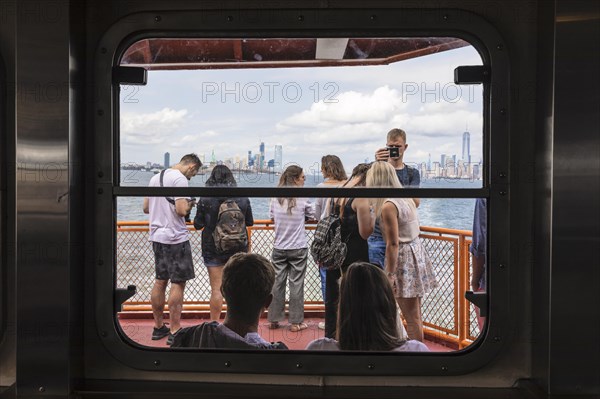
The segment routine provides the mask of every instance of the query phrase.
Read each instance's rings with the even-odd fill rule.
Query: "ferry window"
[[[278,186],[284,172],[291,164],[302,167],[304,188],[320,187],[324,181],[323,155],[333,154],[339,158],[348,177],[356,165],[376,161],[378,150],[385,149],[398,161],[392,165],[406,175],[409,188],[476,189],[486,188],[483,89],[480,85],[461,86],[454,84],[454,69],[463,65],[483,65],[479,52],[465,40],[449,37],[333,38],[143,39],[130,46],[121,57],[120,66],[147,69],[147,85],[120,85],[117,183],[122,187],[147,187],[159,172],[178,163],[185,154],[197,153],[202,165],[189,181],[189,187],[209,187],[211,174],[223,166],[230,170],[238,187],[267,190]],[[476,199],[448,195],[444,198],[421,198],[416,201],[420,228],[420,243],[431,263],[431,286],[413,295],[422,298],[421,306],[424,342],[431,351],[445,352],[465,348],[478,338],[480,330],[474,307],[464,299],[464,291],[469,289],[472,274],[470,249]],[[154,341],[151,298],[155,275],[153,246],[148,237],[148,215],[143,212],[143,197],[120,196],[116,197],[116,287],[136,286],[136,293],[125,302],[117,319],[125,335],[138,344],[167,349],[164,337]],[[282,341],[290,349],[304,349],[310,341],[324,337],[325,294],[317,262],[308,254],[303,281],[304,319],[292,320],[290,302],[280,328],[274,329],[263,313],[258,331],[267,341]],[[185,285],[182,326],[192,326],[209,319],[211,311],[211,283],[215,291],[215,269],[206,266],[211,252],[192,222],[199,208],[193,207],[188,225],[195,277]],[[270,212],[270,197],[249,196],[254,222],[248,229],[249,251],[272,259],[275,235]],[[308,217],[305,228],[308,246],[313,241],[317,217]],[[218,198],[205,191],[205,205]],[[404,324],[412,335],[410,320],[404,314]],[[290,287],[284,283],[285,299],[290,300]],[[322,199],[314,191],[310,196],[313,203]],[[148,188],[147,197],[160,198]],[[357,188],[356,199],[366,198]],[[213,308],[221,303],[212,296]],[[388,134],[394,129],[401,129],[403,133]]]

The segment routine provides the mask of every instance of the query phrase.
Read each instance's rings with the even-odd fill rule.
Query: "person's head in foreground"
[[[384,272],[378,267],[366,262],[354,262],[348,269],[341,282],[340,290],[337,335],[340,349],[347,350],[372,350],[389,351],[402,345],[405,341],[400,339],[397,321],[398,314],[392,289]]]
[[[268,259],[258,254],[246,253],[237,253],[231,257],[225,265],[223,271],[221,291],[227,303],[227,312],[224,324],[233,321],[250,325],[257,325],[260,315],[264,308],[268,307],[272,299],[271,293],[275,279],[274,268]]]

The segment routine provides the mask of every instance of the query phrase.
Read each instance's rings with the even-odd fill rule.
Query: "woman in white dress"
[[[387,199],[381,198],[372,200],[376,216],[380,219],[386,244],[385,261],[385,271],[392,285],[396,299],[407,323],[407,331],[410,338],[423,341],[423,325],[421,311],[421,300],[424,295],[434,289],[438,285],[433,269],[432,263],[419,237],[420,229],[417,211],[414,200],[410,198]],[[382,161],[373,163],[367,175],[367,187],[396,188],[402,187],[394,169],[389,163]]]

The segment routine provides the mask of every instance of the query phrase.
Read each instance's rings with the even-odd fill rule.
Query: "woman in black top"
[[[341,198],[334,201],[339,212],[341,221],[341,239],[346,243],[347,253],[340,269],[328,270],[326,278],[325,323],[325,336],[329,338],[335,338],[337,315],[337,304],[339,296],[339,287],[338,280],[351,264],[357,261],[363,261],[368,262],[368,246],[367,239],[373,231],[374,221],[367,198]],[[350,178],[343,187],[364,187],[366,183],[366,174],[369,168],[370,164],[359,164],[354,169]]]
[[[208,198],[200,198],[198,203],[196,215],[194,219],[194,227],[198,230],[202,229],[202,237],[201,241],[202,255],[204,263],[207,268],[211,287],[210,308],[210,314],[211,320],[218,321],[222,310],[223,298],[221,292],[222,271],[225,264],[234,253],[239,252],[248,252],[247,246],[230,252],[223,252],[218,250],[216,246],[213,234],[217,225],[221,205],[226,201],[230,200],[234,202],[244,216],[246,226],[252,226],[254,221],[250,202],[248,198],[236,198],[210,197]],[[235,179],[230,169],[224,165],[218,165],[214,167],[208,180],[206,181],[205,186],[210,187],[233,187],[237,186]]]

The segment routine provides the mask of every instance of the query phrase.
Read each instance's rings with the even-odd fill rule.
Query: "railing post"
[[[459,277],[458,290],[458,299],[459,305],[457,310],[458,316],[458,339],[459,349],[462,349],[465,340],[467,335],[466,333],[467,323],[468,305],[464,297],[464,293],[468,278],[468,262],[466,262],[465,239],[465,235],[461,234],[459,236],[459,256],[458,273]]]

